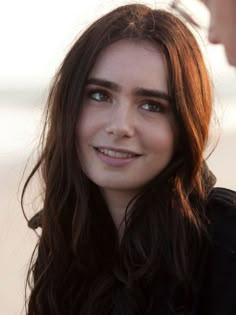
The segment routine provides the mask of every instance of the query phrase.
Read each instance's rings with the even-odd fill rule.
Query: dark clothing
[[[194,314],[198,315],[236,315],[236,192],[222,188],[214,188],[209,197],[209,200],[207,208],[207,215],[211,222],[210,227],[210,232],[213,241],[207,256],[204,275],[200,292],[198,307]]]
[[[196,281],[194,285],[194,291],[190,295],[190,302],[188,306],[185,300],[186,294],[180,287],[174,288],[172,282],[168,283],[168,278],[164,277],[161,288],[155,288],[155,283],[144,293],[151,297],[151,306],[143,315],[236,315],[236,192],[222,188],[214,188],[210,193],[206,210],[207,216],[209,219],[209,229],[211,240],[209,248],[205,251],[201,253],[201,257],[197,263],[198,273]],[[141,314],[140,311],[134,308],[127,308],[127,312],[124,313],[125,305],[132,305],[131,301],[126,301],[121,289],[117,297],[114,310],[113,315],[120,315]]]
[[[132,299],[129,299],[129,294],[124,294],[125,287],[117,288],[116,294],[114,294],[114,304],[113,315],[131,315],[135,314],[148,315],[236,315],[236,192],[223,188],[213,188],[209,196],[206,211],[207,216],[209,219],[209,232],[211,239],[210,246],[202,253],[196,268],[199,268],[197,279],[194,291],[191,295],[190,309],[186,310],[185,292],[177,287],[173,286],[173,282],[163,275],[163,284],[160,291],[160,287],[155,288],[155,281],[153,281],[154,285],[143,291],[140,297],[140,304],[142,299],[150,298],[151,302],[149,305],[149,309],[141,313],[139,309],[132,305]],[[41,212],[29,222],[29,227],[36,228],[41,225]],[[125,308],[128,312],[123,313]]]

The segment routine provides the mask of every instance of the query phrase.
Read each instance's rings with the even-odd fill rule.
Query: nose
[[[125,104],[115,104],[112,110],[112,112],[109,120],[106,127],[106,133],[121,137],[132,137],[134,134],[134,129],[135,131],[134,124],[134,119],[133,115],[132,110],[129,105]]]
[[[215,44],[220,44],[221,42],[219,38],[219,36],[217,32],[213,22],[212,21],[211,19],[208,31],[208,39],[210,43]]]

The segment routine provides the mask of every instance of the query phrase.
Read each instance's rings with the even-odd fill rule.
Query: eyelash
[[[164,107],[161,103],[153,101],[149,101],[145,102],[142,106],[143,109],[148,111],[151,112],[155,112],[157,113],[164,112]],[[147,105],[151,107],[151,109],[144,108],[146,105],[147,107]]]
[[[88,97],[92,100],[96,101],[97,102],[111,102],[111,98],[108,92],[100,89],[93,89],[88,91]],[[97,97],[94,96],[96,94],[101,96]]]
[[[106,90],[98,89],[90,89],[92,90],[88,90],[87,94],[90,99],[96,102],[111,102],[112,100],[110,95]],[[145,110],[146,111],[156,113],[161,113],[165,111],[164,105],[159,102],[151,100],[146,100],[148,101],[142,102],[141,108]],[[146,108],[148,105],[149,109],[145,108],[146,105]],[[94,95],[97,94],[97,96]]]

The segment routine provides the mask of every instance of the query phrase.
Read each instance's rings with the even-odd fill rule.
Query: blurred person
[[[135,4],[118,7],[94,22],[74,44],[64,60],[53,82],[47,104],[45,127],[42,137],[43,150],[23,189],[22,206],[24,212],[24,195],[30,181],[38,171],[42,171],[44,192],[43,199],[43,209],[27,222],[32,229],[40,228],[38,243],[31,261],[28,277],[30,293],[26,315],[78,315],[184,314],[232,315],[236,313],[235,297],[236,285],[236,196],[235,192],[222,188],[214,188],[215,178],[207,167],[204,152],[208,139],[212,110],[212,95],[210,81],[198,43],[190,31],[177,17],[163,10],[153,10],[147,6]]]
[[[201,0],[206,5],[209,10],[210,14],[210,22],[208,34],[209,41],[213,44],[221,44],[224,46],[226,54],[228,61],[231,65],[236,66],[236,0]]]
[[[210,15],[210,21],[208,29],[208,37],[209,41],[213,44],[223,44],[227,58],[230,65],[236,66],[236,4],[236,0],[199,0],[208,8]],[[172,7],[177,9],[179,8],[179,10],[189,22],[191,22],[196,26],[196,22],[185,12],[178,7],[181,0],[174,0],[172,3]]]

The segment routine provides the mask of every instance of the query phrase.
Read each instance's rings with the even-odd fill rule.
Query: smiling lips
[[[123,165],[125,162],[125,164],[129,162],[135,158],[139,157],[140,155],[133,152],[128,151],[124,150],[109,148],[99,147],[97,147],[95,148],[99,155],[101,157],[103,161],[109,164],[116,165]]]
[[[132,158],[138,156],[137,154],[128,152],[114,150],[112,149],[101,148],[97,148],[98,151],[104,154],[114,158]]]

